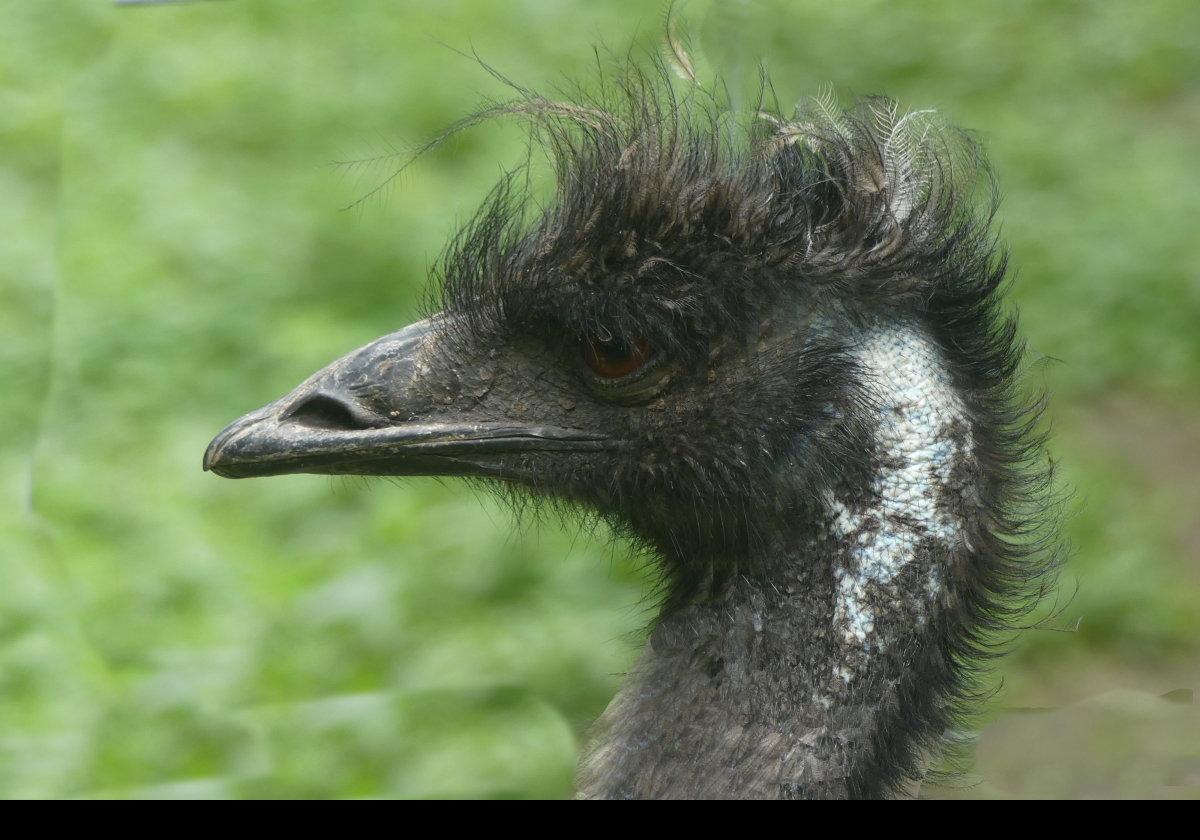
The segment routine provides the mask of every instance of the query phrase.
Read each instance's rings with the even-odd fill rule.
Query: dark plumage
[[[532,215],[513,178],[506,179],[442,259],[442,311],[337,361],[285,397],[234,423],[209,446],[204,466],[230,478],[293,472],[471,476],[596,511],[653,556],[663,570],[663,609],[640,660],[593,731],[579,771],[579,794],[591,797],[877,797],[911,792],[928,771],[993,635],[1026,608],[1054,554],[1044,518],[1049,487],[1032,408],[1014,385],[1023,352],[1002,301],[1005,259],[989,229],[992,190],[976,145],[926,111],[903,116],[890,101],[871,98],[845,113],[823,100],[809,103],[793,118],[761,113],[747,133],[694,85],[677,92],[665,72],[626,70],[582,105],[551,101],[523,92],[516,102],[486,111],[526,117],[556,165],[557,189],[545,209]]]

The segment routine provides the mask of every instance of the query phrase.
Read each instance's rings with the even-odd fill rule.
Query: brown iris
[[[593,333],[584,337],[583,350],[584,359],[590,369],[598,375],[607,379],[618,379],[636,371],[650,359],[650,348],[648,342],[640,336],[634,336],[628,339],[616,337],[611,337],[605,340]]]

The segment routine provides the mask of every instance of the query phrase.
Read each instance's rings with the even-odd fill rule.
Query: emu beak
[[[596,452],[608,448],[603,435],[583,430],[511,420],[488,411],[473,395],[501,385],[506,372],[503,364],[474,365],[469,380],[445,359],[447,316],[435,316],[374,341],[324,368],[284,397],[234,422],[213,439],[204,456],[204,469],[231,478],[300,473],[378,475],[460,475],[512,479],[528,477],[530,456],[550,451]]]

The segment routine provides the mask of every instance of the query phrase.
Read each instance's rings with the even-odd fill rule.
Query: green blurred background
[[[231,483],[199,471],[204,446],[228,421],[282,394],[326,362],[416,317],[430,262],[502,172],[524,160],[526,140],[518,125],[486,125],[455,137],[353,210],[340,210],[380,186],[410,149],[505,88],[457,50],[474,52],[517,82],[541,90],[594,77],[593,45],[656,47],[667,5],[644,0],[460,2],[246,0],[118,6],[95,0],[0,0],[0,766],[0,797],[566,796],[580,733],[611,697],[652,613],[644,574],[618,543],[551,522],[513,533],[507,511],[454,482],[338,480],[308,475]],[[1200,728],[1186,694],[1200,672],[1200,337],[1200,3],[1176,2],[693,2],[681,7],[708,69],[721,68],[736,91],[753,91],[761,59],[785,104],[831,83],[842,98],[885,92],[911,108],[935,107],[982,137],[998,174],[1024,329],[1037,355],[1030,386],[1049,389],[1061,483],[1073,490],[1066,529],[1075,546],[1057,599],[1061,614],[1022,636],[995,707],[1003,737],[981,745],[978,795],[1194,795],[1200,782]],[[1067,706],[1048,717],[1004,710]],[[1099,730],[1126,733],[1096,746]]]

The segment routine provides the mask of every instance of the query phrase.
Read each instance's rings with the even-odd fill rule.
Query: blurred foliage
[[[199,472],[203,447],[226,422],[282,393],[332,358],[419,314],[428,266],[503,170],[522,163],[527,145],[519,126],[485,125],[457,136],[348,213],[340,211],[384,182],[410,149],[506,88],[463,53],[474,53],[520,84],[541,89],[594,78],[599,43],[621,56],[632,42],[654,50],[667,8],[632,0],[600,3],[235,0],[121,6],[86,0],[0,1],[0,488],[0,797],[562,796],[569,792],[577,738],[614,691],[651,613],[647,574],[606,537],[548,523],[511,534],[508,512],[455,483],[342,481],[308,476],[230,483]],[[1049,390],[1061,479],[1074,490],[1067,530],[1075,546],[1052,628],[1030,632],[1005,665],[1011,694],[1028,703],[1069,702],[1115,686],[1156,693],[1195,684],[1200,643],[1200,422],[1200,165],[1200,6],[1193,1],[1107,2],[695,2],[682,8],[708,67],[722,68],[736,102],[755,102],[761,60],[784,104],[831,83],[841,97],[883,92],[911,107],[936,107],[982,136],[1004,189],[1003,228],[1016,265],[1014,292],[1032,348],[1052,360],[1031,369],[1031,387]]]

